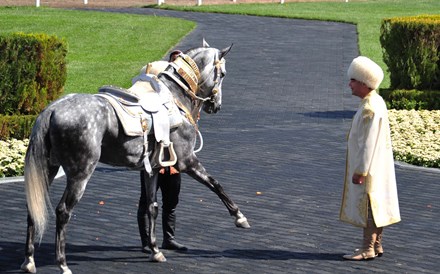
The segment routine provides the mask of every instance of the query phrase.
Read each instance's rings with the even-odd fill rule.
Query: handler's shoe
[[[368,249],[366,250],[357,249],[353,254],[344,255],[343,258],[347,260],[359,261],[366,260],[373,260],[376,256],[375,251],[373,250]]]
[[[187,251],[188,249],[187,247],[182,244],[178,243],[176,240],[173,239],[169,240],[163,241],[162,245],[162,249],[173,250],[183,251]]]

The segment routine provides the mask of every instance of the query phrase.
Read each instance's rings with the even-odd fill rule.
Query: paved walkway
[[[165,251],[168,262],[163,264],[147,263],[145,255],[140,252],[136,220],[137,201],[139,196],[138,172],[100,166],[90,181],[86,193],[76,209],[68,230],[67,258],[73,273],[331,273],[436,273],[440,266],[440,219],[439,202],[440,188],[438,171],[396,165],[402,222],[386,229],[384,235],[385,257],[367,262],[350,262],[341,260],[341,255],[354,249],[360,242],[361,230],[338,221],[345,161],[346,135],[359,100],[351,96],[345,75],[349,62],[358,55],[355,25],[334,23],[214,14],[190,13],[143,9],[125,9],[120,11],[140,14],[174,16],[198,21],[198,28],[186,37],[177,48],[184,49],[200,45],[203,37],[213,46],[222,48],[234,43],[234,47],[227,59],[228,76],[224,83],[223,108],[219,114],[202,116],[201,125],[205,146],[199,156],[210,173],[216,177],[248,218],[252,227],[249,231],[235,228],[233,221],[218,198],[206,188],[184,175],[178,212],[178,238],[190,248],[184,253]],[[23,259],[25,236],[25,200],[22,183],[0,184],[0,273],[16,273]],[[35,253],[39,273],[56,273],[57,269],[54,263],[54,217],[52,223]],[[64,179],[57,179],[52,190],[53,203],[56,204],[64,187]]]

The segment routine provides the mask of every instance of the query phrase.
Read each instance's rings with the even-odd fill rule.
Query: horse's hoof
[[[60,274],[72,274],[72,271],[66,266],[60,266],[61,271]]]
[[[235,221],[235,225],[240,228],[250,228],[250,226],[248,222],[246,217],[239,211],[237,214],[236,220]]]
[[[166,262],[166,259],[162,252],[158,252],[160,253],[152,254],[150,255],[149,260],[151,262]]]
[[[26,258],[22,265],[21,265],[20,269],[25,272],[30,273],[36,273],[36,267],[33,258]]]
[[[242,217],[241,219],[237,219],[235,223],[236,227],[243,228],[250,228],[250,225],[245,217],[244,220]]]

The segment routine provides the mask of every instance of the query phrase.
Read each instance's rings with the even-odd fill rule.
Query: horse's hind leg
[[[30,273],[36,273],[36,267],[34,259],[34,255],[35,247],[34,249],[35,234],[35,230],[34,223],[30,215],[28,213],[27,220],[27,232],[25,252],[25,261],[22,263],[21,268],[22,271]],[[59,166],[53,166],[49,168],[49,180],[50,184],[52,183],[59,169]]]
[[[229,211],[230,215],[235,217],[235,226],[243,228],[250,228],[249,224],[246,217],[241,213],[238,207],[232,200],[225,192],[219,182],[215,180],[212,176],[208,174],[202,165],[203,164],[199,163],[193,167],[188,169],[187,172],[188,175],[205,185],[219,197]]]
[[[35,229],[33,221],[30,215],[31,214],[28,214],[27,219],[27,234],[25,252],[25,261],[22,263],[21,268],[22,271],[32,273],[36,273],[36,268],[34,258],[34,247]]]
[[[56,209],[56,257],[57,263],[63,274],[72,274],[71,270],[68,268],[66,260],[65,251],[66,227],[71,217],[72,212],[74,207],[79,201],[82,197],[84,193],[87,183],[91,176],[96,166],[96,164],[86,172],[81,172],[81,174],[67,175],[67,185],[63,195]]]
[[[151,254],[149,260],[153,262],[164,262],[167,260],[163,254],[159,249],[157,245],[156,236],[156,222],[158,214],[157,192],[158,188],[158,174],[156,173],[150,178],[145,172],[143,182],[145,193],[141,194],[146,196],[146,201],[147,211],[149,222],[148,237],[149,235],[149,243],[148,243],[152,253]]]

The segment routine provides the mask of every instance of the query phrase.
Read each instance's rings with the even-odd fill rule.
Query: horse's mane
[[[212,50],[216,50],[215,48],[209,47],[198,47],[196,48],[192,48],[186,51],[185,54],[192,57],[200,67],[198,68],[201,70],[201,74],[204,69],[204,68],[207,64],[211,62],[212,58],[215,58],[211,54]],[[203,53],[207,53],[209,55],[207,55]],[[197,55],[201,54],[200,55],[200,56]],[[200,60],[195,60],[198,59]]]
[[[199,53],[204,52],[204,51],[207,52],[211,50],[215,50],[215,48],[209,47],[198,47],[196,48],[192,48],[186,51],[185,54],[189,55],[190,56],[194,56]]]
[[[189,55],[189,54],[201,52],[202,50],[209,49],[207,48],[201,47],[197,47],[195,48],[191,48],[186,51],[185,54]]]

